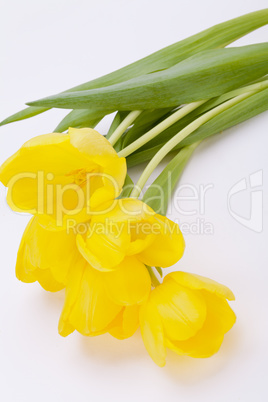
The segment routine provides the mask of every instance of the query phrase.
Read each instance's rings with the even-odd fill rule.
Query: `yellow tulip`
[[[89,224],[89,228],[85,236],[79,234],[77,237],[77,244],[81,253],[91,266],[100,271],[114,271],[126,264],[126,259],[132,256],[139,263],[151,266],[156,266],[167,267],[173,265],[182,257],[184,250],[184,240],[178,225],[167,218],[157,214],[147,205],[140,200],[128,198],[114,201],[111,207],[107,207],[107,211],[93,216]]]
[[[146,303],[141,307],[140,314],[140,322],[142,335],[145,346],[152,359],[161,367],[165,365],[167,347],[179,354],[202,358],[209,357],[218,351],[222,343],[225,333],[229,331],[235,322],[236,318],[226,299],[230,300],[234,300],[234,295],[228,288],[212,280],[200,276],[182,272],[173,272],[165,277],[163,283],[154,289],[151,293]]]
[[[0,181],[8,188],[7,201],[12,210],[26,212],[42,217],[42,224],[53,228],[61,226],[69,216],[79,222],[87,220],[91,210],[97,208],[102,204],[117,197],[120,193],[126,176],[126,163],[125,158],[120,158],[109,142],[95,130],[87,128],[79,129],[70,128],[68,134],[60,134],[56,133],[43,135],[34,138],[25,143],[20,150],[8,159],[0,168]]]
[[[146,269],[141,276],[139,272],[131,272],[131,269],[122,270],[121,274],[114,276],[113,273],[103,273],[94,269],[80,256],[70,271],[67,282],[65,303],[59,323],[59,332],[62,336],[66,336],[76,330],[83,335],[88,336],[95,336],[108,332],[115,337],[119,339],[124,339],[131,336],[136,330],[139,324],[139,305],[134,303],[142,303],[148,296],[151,286],[150,277]],[[133,292],[136,296],[135,301],[133,298]]]
[[[108,272],[100,272],[92,268],[81,255],[78,250],[76,244],[75,236],[73,232],[68,233],[64,230],[58,231],[51,231],[43,227],[40,224],[38,217],[33,217],[29,223],[24,233],[18,253],[16,268],[16,274],[18,279],[27,283],[38,281],[45,290],[55,292],[67,286],[67,291],[66,306],[68,306],[70,294],[75,295],[77,282],[82,288],[81,293],[87,289],[92,294],[95,301],[98,297],[98,303],[104,306],[108,299],[110,305],[116,305],[115,310],[119,313],[123,307],[131,307],[130,312],[134,309],[134,305],[142,303],[147,298],[151,288],[151,279],[146,267],[132,256],[127,257],[116,271]],[[78,321],[83,319],[82,315],[86,310],[89,315],[95,309],[86,304],[89,299],[83,299],[81,309],[76,318]],[[125,313],[124,317],[129,321],[128,316],[129,313]],[[101,295],[98,294],[100,286],[102,289]],[[88,293],[85,297],[91,297]],[[105,307],[103,311],[105,314]]]

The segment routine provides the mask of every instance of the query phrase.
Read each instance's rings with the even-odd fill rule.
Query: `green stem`
[[[131,144],[129,145],[118,153],[120,157],[126,157],[128,156],[147,143],[172,125],[203,104],[207,102],[206,100],[201,100],[203,101],[194,102],[187,105],[181,108],[174,113],[166,119],[150,130]],[[254,91],[258,91],[264,89],[268,87],[268,80],[264,80],[241,88],[236,89],[224,94],[220,98],[220,103],[224,102],[239,95]]]
[[[163,272],[161,267],[155,267],[156,270],[162,279],[163,276]]]
[[[248,92],[237,96],[227,101],[212,109],[195,120],[168,141],[155,155],[146,167],[144,171],[140,177],[131,194],[131,197],[138,198],[142,190],[148,179],[154,170],[166,155],[176,146],[189,135],[202,125],[214,117],[245,99],[249,97],[258,91]]]
[[[125,131],[135,120],[142,112],[143,111],[131,111],[127,116],[120,124],[115,130],[109,139],[109,142],[113,145],[116,143]]]
[[[178,121],[197,108],[206,102],[206,100],[201,100],[203,101],[194,102],[186,105],[178,110],[160,123],[154,127],[146,133],[131,144],[119,152],[118,155],[121,157],[126,157],[154,138],[166,129]]]
[[[156,276],[154,271],[152,267],[146,265],[146,267],[150,275],[152,283],[153,286],[156,287],[160,285],[161,284],[157,277]]]

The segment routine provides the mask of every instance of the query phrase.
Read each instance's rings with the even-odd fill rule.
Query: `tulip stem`
[[[150,275],[151,279],[151,280],[153,287],[156,287],[160,285],[161,284],[157,277],[156,276],[156,275],[152,267],[146,265],[146,267]]]
[[[143,188],[151,174],[167,154],[183,140],[201,126],[211,119],[216,116],[235,105],[254,94],[260,91],[256,90],[251,92],[247,92],[237,96],[229,100],[210,110],[192,122],[168,141],[155,155],[148,164],[140,177],[131,194],[131,197],[138,198]]]
[[[142,112],[143,111],[131,111],[127,116],[119,125],[112,134],[109,139],[109,141],[112,145],[116,145],[115,144],[123,134],[125,131],[135,120]]]
[[[118,154],[121,157],[126,157],[131,154],[154,138],[175,123],[200,106],[206,102],[206,100],[201,100],[203,101],[194,102],[186,105],[182,107],[175,112],[150,130],[125,148],[121,150]]]
[[[139,138],[129,145],[117,153],[121,157],[126,157],[133,153],[165,130],[196,109],[203,104],[207,102],[207,100],[200,100],[202,101],[193,102],[184,106],[180,108],[167,118],[161,122]],[[262,80],[262,81],[240,88],[233,90],[222,95],[221,98],[222,98],[221,103],[228,100],[240,95],[250,92],[260,90],[267,88],[268,84],[268,80]]]

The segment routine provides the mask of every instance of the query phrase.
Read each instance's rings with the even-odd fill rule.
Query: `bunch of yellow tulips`
[[[8,188],[7,202],[14,211],[29,213],[33,215],[24,233],[18,253],[16,272],[17,278],[26,283],[38,281],[45,290],[53,292],[65,289],[65,302],[59,322],[59,333],[64,337],[76,330],[87,337],[108,333],[119,339],[129,338],[140,327],[145,346],[153,360],[160,366],[164,366],[167,347],[179,354],[184,354],[194,357],[208,357],[218,350],[225,334],[234,324],[235,316],[226,299],[233,300],[234,296],[228,288],[204,277],[182,272],[174,272],[166,276],[161,285],[157,278],[154,267],[160,272],[161,268],[170,267],[182,257],[185,245],[183,237],[178,225],[162,215],[157,214],[150,206],[134,197],[119,198],[126,178],[126,159],[119,156],[106,138],[93,129],[69,129],[68,134],[47,134],[32,139],[23,145],[21,149],[7,160],[0,169],[0,180]]]
[[[33,215],[22,238],[17,258],[16,273],[18,279],[27,283],[38,282],[45,290],[53,292],[65,289],[65,300],[59,323],[59,333],[66,337],[75,330],[88,337],[108,333],[119,339],[129,338],[140,327],[145,347],[152,358],[160,367],[165,365],[167,347],[179,354],[194,357],[209,357],[219,350],[225,335],[235,323],[235,315],[226,300],[234,300],[234,295],[227,287],[204,277],[184,272],[173,272],[166,275],[160,284],[164,268],[173,266],[182,258],[185,245],[179,226],[165,217],[170,196],[190,156],[202,140],[268,110],[268,42],[238,47],[225,47],[250,32],[268,24],[268,9],[264,9],[224,22],[169,46],[118,70],[55,95],[27,103],[28,107],[1,121],[0,126],[39,115],[53,108],[67,109],[68,113],[51,134],[39,136],[28,141],[0,167],[0,181],[8,188],[7,201],[12,210]],[[171,151],[175,155],[140,200],[141,194],[150,175]],[[111,113],[115,113],[110,129],[105,137],[94,130],[99,121]],[[127,172],[127,168],[149,161],[135,186]]]

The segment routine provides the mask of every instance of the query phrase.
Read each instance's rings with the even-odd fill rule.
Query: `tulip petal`
[[[63,310],[60,321],[61,323],[60,328],[63,328],[63,334],[66,328],[63,324],[69,323],[67,324],[74,328],[83,335],[90,336],[106,332],[106,329],[119,313],[122,307],[112,302],[108,297],[106,293],[101,273],[89,266],[84,259],[80,257],[77,261],[70,273],[66,289],[66,296]]]
[[[152,266],[160,266],[164,268],[175,264],[182,256],[184,252],[185,244],[183,237],[178,225],[167,218],[160,215],[155,215],[155,219],[158,226],[158,230],[156,227],[156,233],[154,237],[154,240],[151,245],[141,252],[138,257],[141,261],[147,265]]]
[[[58,332],[62,337],[66,337],[75,331],[75,328],[66,321],[63,319],[62,314],[59,320],[58,327]]]
[[[123,308],[112,324],[112,326],[109,330],[109,333],[114,337],[120,340],[122,340],[130,337],[135,333],[138,328],[139,324],[139,307],[138,305],[134,305],[132,306],[128,306]]]
[[[203,291],[207,306],[207,317],[203,327],[194,337],[184,341],[173,341],[167,340],[167,346],[180,355],[188,355],[192,357],[203,358],[210,357],[218,351],[222,343],[225,333],[231,329],[236,320],[235,314],[225,299],[216,296],[208,292]]]
[[[179,285],[173,280],[166,280],[163,285],[156,288],[151,294],[151,298],[154,302],[159,313],[162,318],[165,334],[169,339],[178,340],[185,340],[195,335],[203,326],[206,316],[206,304],[203,295],[199,293],[183,287]]]
[[[130,239],[130,235],[128,234],[126,225],[120,225],[116,223],[95,222],[92,220],[86,239],[85,239],[80,235],[77,236],[77,245],[81,254],[88,262],[94,268],[101,271],[107,271],[115,269],[123,260],[126,254],[126,251],[129,245]]]
[[[70,137],[70,141],[71,145],[87,158],[102,166],[107,166],[115,156],[118,158],[116,152],[108,140],[103,136],[95,130],[91,128],[79,128],[81,129],[73,128],[69,128],[68,133]]]
[[[45,282],[47,277],[51,283],[48,272],[50,272],[55,281],[63,285],[65,284],[67,275],[75,255],[79,255],[76,245],[75,236],[71,230],[69,234],[65,231],[49,231],[41,226],[38,217],[33,217],[27,226],[22,238],[17,260],[16,273],[18,279],[24,281],[25,277],[25,273],[30,273],[34,279],[34,277],[40,282],[42,286],[46,287]],[[47,271],[47,274],[43,273],[38,271]]]
[[[115,195],[116,195],[115,198],[119,195],[121,191],[124,184],[127,172],[127,170],[126,159],[121,157],[121,158],[117,157],[112,160],[112,161],[109,165],[105,167],[103,171],[104,175],[103,177],[104,183],[105,186],[109,186],[109,185],[113,187]]]
[[[38,269],[33,272],[36,278],[36,279],[43,288],[44,290],[52,292],[57,292],[63,289],[64,288],[64,284],[57,282],[49,269],[44,269],[46,270],[40,269]]]
[[[52,232],[47,230],[40,225],[38,217],[34,217],[30,221],[27,226],[23,235],[18,253],[16,267],[16,275],[19,280],[28,283],[38,281],[44,289],[54,292],[63,288],[66,282],[67,275],[72,263],[74,256],[79,254],[76,248],[75,236],[72,232],[68,234],[64,231]]]
[[[28,258],[27,251],[27,246],[25,246],[25,240],[26,235],[25,234],[31,226],[34,219],[33,217],[27,227],[24,234],[18,253],[16,268],[16,275],[18,279],[25,283],[32,283],[38,281],[41,286],[47,291],[56,292],[63,289],[64,285],[56,281],[49,269],[34,268],[31,264]]]
[[[147,221],[154,222],[155,212],[146,204],[139,200],[132,198],[124,198],[120,199],[114,200],[114,202],[107,205],[107,210],[102,214],[98,214],[96,219],[99,221],[104,221],[108,219],[118,223],[127,222],[133,223],[142,221],[146,220]]]
[[[167,275],[166,278],[171,278],[181,285],[193,289],[206,290],[219,296],[225,298],[229,300],[235,300],[235,296],[229,288],[215,281],[205,277],[201,276],[180,271],[176,271],[178,272],[173,272]]]
[[[115,303],[125,305],[131,305],[140,303],[147,298],[151,288],[151,281],[150,276],[145,266],[134,257],[126,257],[117,268],[117,269],[111,272],[103,273],[106,289],[109,296]]]
[[[141,332],[144,344],[150,356],[157,365],[161,367],[165,366],[166,360],[166,349],[164,339],[164,330],[161,319],[158,313],[153,304],[149,300],[149,302],[141,306],[140,313],[140,320]]]
[[[91,161],[92,161],[98,165],[103,167],[104,181],[104,186],[112,186],[116,197],[120,194],[122,186],[123,186],[126,174],[126,162],[125,158],[119,158],[116,152],[108,140],[104,136],[100,135],[97,131],[90,128],[74,129],[76,128],[69,128],[70,142],[80,152]]]

